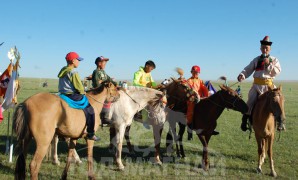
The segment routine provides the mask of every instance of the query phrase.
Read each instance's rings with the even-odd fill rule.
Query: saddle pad
[[[86,108],[89,103],[89,102],[86,96],[82,96],[84,97],[80,100],[79,101],[75,101],[71,99],[65,95],[63,94],[59,94],[59,97],[65,101],[71,108],[79,109],[83,109]]]

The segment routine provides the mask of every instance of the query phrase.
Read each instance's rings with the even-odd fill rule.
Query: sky
[[[19,71],[20,77],[49,78],[55,78],[62,67],[66,65],[65,56],[69,51],[74,51],[84,58],[77,70],[82,78],[91,74],[96,67],[94,63],[96,57],[101,56],[110,58],[105,70],[108,75],[118,80],[132,80],[135,72],[149,60],[153,60],[157,67],[151,74],[156,81],[172,77],[178,77],[175,68],[180,66],[185,72],[185,78],[190,77],[190,70],[193,65],[199,65],[201,69],[200,77],[204,80],[216,80],[221,76],[226,76],[229,80],[234,81],[243,68],[254,58],[260,54],[260,40],[268,35],[273,43],[271,54],[279,59],[282,69],[281,73],[275,80],[297,80],[298,54],[298,0],[292,0],[156,0],[42,0],[23,0],[5,1],[1,0],[0,5],[0,43],[5,42],[0,48],[0,71],[4,72],[9,62],[7,54],[10,48],[16,46],[21,54],[20,70]]]

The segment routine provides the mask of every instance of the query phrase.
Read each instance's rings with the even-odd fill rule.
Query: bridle
[[[108,93],[110,97],[113,98],[112,101],[108,101],[110,102],[114,102],[118,100],[116,99],[120,98],[118,96],[114,96],[110,91],[111,91],[111,88],[106,86],[105,84],[105,86],[107,89],[107,95]],[[93,96],[89,94],[85,94],[88,96],[96,102],[104,105],[107,105],[109,103],[102,102],[98,100]]]
[[[224,103],[231,104],[233,109],[234,108],[237,106],[235,106],[236,102],[240,100],[241,98],[237,96],[233,96],[235,97],[233,102],[231,102],[225,99],[222,94],[222,90],[218,92],[219,95],[221,99]],[[214,104],[222,108],[227,108],[215,102],[209,97],[210,98],[205,98]]]

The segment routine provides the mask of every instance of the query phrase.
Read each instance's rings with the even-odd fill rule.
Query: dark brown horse
[[[267,152],[269,159],[270,167],[271,171],[271,175],[275,177],[278,176],[274,169],[273,158],[273,150],[272,150],[274,139],[276,126],[275,125],[275,117],[281,117],[285,120],[284,103],[284,98],[282,93],[281,85],[279,88],[271,89],[270,86],[268,91],[261,95],[259,97],[252,113],[253,127],[258,147],[258,163],[257,172],[262,173],[261,167],[264,162],[265,157]]]
[[[247,112],[248,108],[246,104],[238,95],[235,91],[228,87],[224,86],[220,86],[221,90],[220,90],[213,95],[207,98],[203,99],[198,103],[196,105],[194,111],[192,130],[196,132],[203,146],[202,166],[204,170],[209,170],[208,153],[208,144],[213,132],[217,125],[216,121],[222,113],[225,108],[232,109],[243,113]],[[178,81],[174,81],[166,87],[168,94],[168,105],[175,111],[186,112],[186,102],[183,100],[187,100],[186,93],[177,93],[178,87],[181,86]],[[178,137],[178,141],[180,149],[181,150],[177,150],[177,154],[180,155],[185,156],[184,149],[183,151],[182,137],[185,130],[185,126],[182,120],[179,124],[180,129]],[[170,120],[169,120],[171,125],[171,118]],[[179,147],[176,145],[177,149]]]

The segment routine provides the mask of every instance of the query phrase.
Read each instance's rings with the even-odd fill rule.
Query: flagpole
[[[12,163],[13,149],[14,143],[13,145],[13,126],[11,126],[12,128],[11,128],[10,143],[10,149],[9,158],[9,162]],[[10,110],[9,110],[9,113],[13,113],[13,109],[12,111]],[[10,117],[12,117],[11,115]]]
[[[9,138],[10,124],[10,113],[8,110],[8,114],[7,118],[8,120],[7,133],[6,148],[5,154],[8,154],[9,150],[10,142],[9,143]]]

